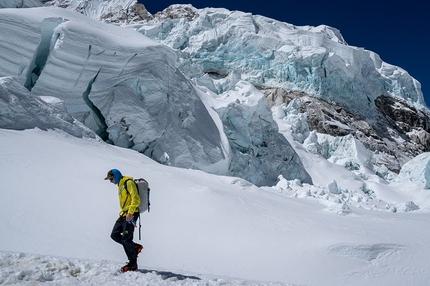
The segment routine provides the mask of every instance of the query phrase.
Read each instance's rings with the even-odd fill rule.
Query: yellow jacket
[[[120,216],[124,216],[127,214],[133,214],[138,211],[138,207],[140,203],[140,199],[136,184],[134,182],[132,177],[128,176],[124,176],[118,184],[118,193],[121,212],[120,211]],[[127,180],[127,187],[125,190],[124,184]]]

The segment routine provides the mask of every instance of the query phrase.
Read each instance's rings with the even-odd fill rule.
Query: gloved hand
[[[133,220],[133,215],[131,214],[127,214],[126,217],[126,221],[129,222]]]
[[[133,215],[131,214],[127,214],[126,217],[126,221],[129,223],[133,224],[135,228],[136,227],[138,226],[136,226],[136,222],[137,221],[133,220]]]

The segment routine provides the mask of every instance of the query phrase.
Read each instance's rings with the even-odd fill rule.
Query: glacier
[[[159,44],[136,32],[96,21],[72,11],[58,8],[33,8],[31,9],[2,9],[0,23],[2,27],[0,48],[3,52],[0,56],[0,76],[12,76],[35,96],[54,96],[63,101],[69,113],[104,139],[122,147],[132,148],[157,160],[167,152],[171,165],[192,168],[204,167],[203,160],[209,164],[227,159],[223,151],[229,148],[221,145],[220,132],[192,86],[174,66],[175,55],[172,50],[164,45]],[[197,152],[194,146],[199,144],[205,147]],[[43,13],[38,13],[37,9],[43,9]],[[192,158],[198,155],[198,160]]]
[[[254,112],[249,111],[247,107],[235,118],[240,120],[233,124],[226,135],[220,116],[204,104],[202,98],[207,95],[175,67],[176,53],[166,45],[158,43],[133,30],[103,23],[68,9],[42,7],[29,9],[0,9],[1,34],[0,77],[12,77],[26,88],[34,96],[54,96],[64,103],[68,113],[93,131],[104,140],[118,146],[136,150],[161,163],[177,167],[197,169],[218,174],[240,176],[257,185],[275,185],[279,173],[288,178],[311,182],[297,155],[277,131],[276,123],[272,120],[269,106],[263,94],[259,93]],[[249,146],[232,145],[230,139],[241,133],[255,137]],[[231,112],[244,108],[240,105],[232,106]],[[264,116],[268,122],[262,125],[260,121]],[[237,81],[232,81],[232,88],[236,88]],[[1,128],[12,128],[7,123]],[[223,122],[230,119],[225,115]],[[264,137],[259,133],[264,130]]]
[[[402,182],[413,182],[421,188],[426,189],[430,189],[430,152],[425,153],[421,154],[406,163],[402,168],[397,181]]]
[[[213,8],[197,9],[190,5],[173,5],[147,19],[133,24],[122,25],[140,32],[157,41],[173,48],[177,54],[177,66],[186,76],[194,80],[199,87],[209,88],[215,93],[222,96],[234,87],[234,78],[239,78],[252,84],[265,94],[271,106],[286,103],[295,98],[303,98],[300,108],[302,114],[307,113],[309,129],[335,136],[352,135],[376,155],[372,157],[373,164],[378,168],[386,167],[397,174],[403,165],[409,160],[422,153],[430,150],[430,111],[424,101],[420,83],[409,75],[405,70],[382,61],[376,53],[359,47],[349,46],[337,28],[321,25],[317,27],[307,26],[297,26],[258,15],[225,9]],[[297,115],[297,125],[306,124],[303,115]],[[297,134],[302,142],[308,134]]]
[[[209,88],[205,89],[206,98],[202,97],[209,107],[216,111],[220,119],[230,146],[232,155],[229,172],[254,183],[256,181],[260,185],[271,185],[278,180],[279,173],[291,179],[294,178],[310,184],[312,180],[306,172],[298,171],[304,169],[299,157],[286,139],[279,132],[278,126],[273,117],[271,109],[267,102],[266,97],[251,84],[245,81],[240,80],[240,75],[236,74],[236,77],[230,77],[226,80],[234,87],[220,96],[215,95]]]
[[[420,111],[420,116],[428,117],[429,111],[425,105],[419,83],[400,68],[385,63],[373,52],[348,45],[338,30],[327,26],[296,26],[257,15],[218,8],[197,9],[190,5],[173,5],[154,15],[145,12],[144,6],[133,0],[121,1],[104,1],[60,0],[45,1],[47,6],[55,6],[69,9],[33,8],[32,12],[43,9],[43,16],[34,15],[26,9],[2,9],[2,39],[0,61],[0,77],[12,77],[27,88],[33,95],[55,97],[64,105],[67,112],[107,142],[138,151],[163,164],[206,171],[217,174],[238,176],[260,186],[276,184],[278,175],[308,183],[312,181],[289,142],[280,134],[275,117],[282,118],[287,114],[286,120],[291,124],[293,139],[305,145],[307,150],[352,170],[364,168],[374,171],[386,179],[394,176],[392,172],[399,172],[403,164],[416,154],[423,152],[429,135],[426,129],[407,130],[397,135],[395,130],[376,130],[381,121],[381,109],[387,97],[403,100]],[[309,101],[295,100],[288,106],[271,105],[269,97],[273,89],[309,95],[313,98],[334,104],[363,119],[356,124],[360,128],[353,133],[351,126],[332,118],[324,124],[349,135],[345,138],[320,134],[313,129],[318,118],[302,110]],[[365,158],[355,158],[352,152],[357,148],[371,148],[376,153]],[[390,135],[372,142],[375,130]],[[388,117],[392,111],[384,107]],[[403,141],[406,135],[412,142]],[[405,153],[412,146],[415,150]],[[23,19],[17,23],[16,17]]]
[[[76,137],[97,138],[96,134],[73,117],[67,112],[63,103],[54,97],[35,97],[23,86],[11,77],[0,77],[0,126],[6,126],[10,129],[19,130],[38,128],[42,130],[52,129],[62,131]]]
[[[163,18],[162,14],[182,5],[173,5],[147,23],[130,24],[126,26],[142,33],[177,50],[179,69],[191,78],[199,78],[207,74],[224,77],[235,71],[240,71],[243,79],[260,88],[272,88],[276,87],[304,92],[328,102],[335,102],[348,109],[369,116],[373,115],[374,102],[377,97],[384,94],[397,98],[405,99],[409,103],[421,110],[429,111],[425,104],[420,83],[409,75],[405,70],[382,61],[376,53],[359,47],[349,46],[337,28],[321,25],[317,27],[307,26],[297,26],[261,16],[243,12],[217,8],[197,9],[188,4],[188,14],[171,15]]]
[[[0,0],[0,8],[27,8],[40,7],[44,4],[42,3],[48,1],[46,0],[25,0],[27,1],[19,0]]]

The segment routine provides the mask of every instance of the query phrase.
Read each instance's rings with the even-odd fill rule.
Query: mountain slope
[[[251,83],[262,91],[268,97],[271,104],[288,104],[291,99],[304,95],[308,98],[307,102],[303,102],[302,111],[307,113],[311,130],[337,136],[353,135],[372,151],[382,155],[374,157],[374,164],[378,166],[387,166],[390,170],[398,173],[405,162],[422,153],[430,151],[430,112],[424,101],[419,83],[404,70],[384,62],[374,52],[348,45],[337,29],[322,25],[317,27],[305,26],[296,26],[257,15],[235,11],[209,8],[197,9],[189,5],[173,5],[158,14],[147,24],[141,23],[127,26],[175,49],[178,56],[178,65],[181,71],[200,85],[222,95],[232,89],[231,76]]]

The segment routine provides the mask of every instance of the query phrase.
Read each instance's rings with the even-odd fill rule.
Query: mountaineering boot
[[[136,244],[135,242],[134,247],[136,250],[138,256],[140,252],[141,252],[143,248],[143,246],[139,244]]]
[[[129,262],[129,263],[121,268],[120,272],[123,273],[129,271],[136,271],[138,267],[136,263],[133,264]]]

